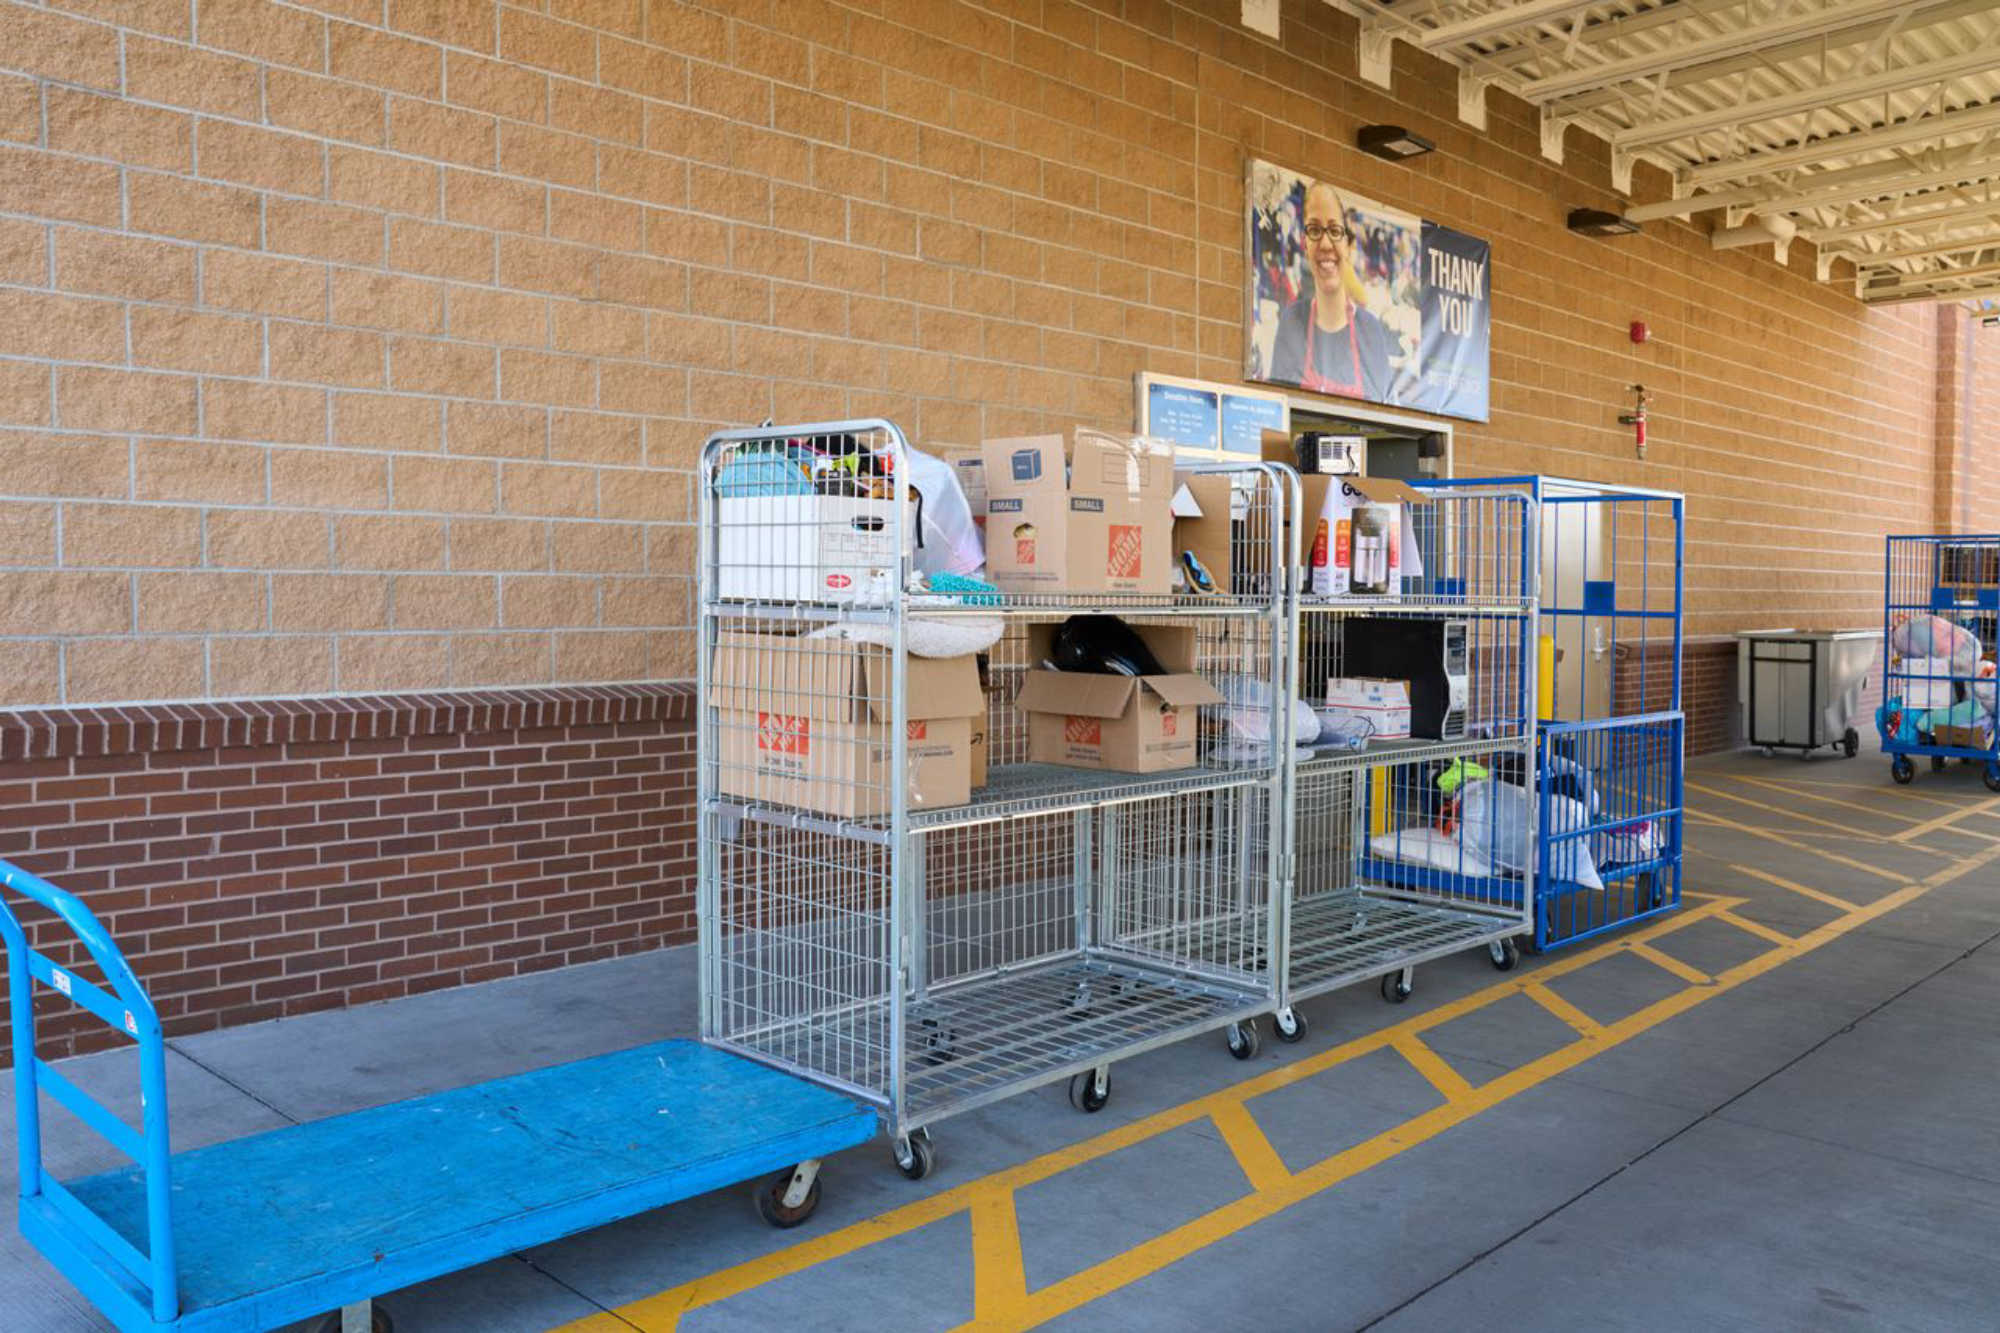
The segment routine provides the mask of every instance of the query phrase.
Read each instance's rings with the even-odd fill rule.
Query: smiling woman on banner
[[[1340,193],[1328,183],[1315,182],[1306,190],[1304,217],[1306,253],[1312,277],[1312,289],[1284,307],[1277,329],[1270,378],[1314,392],[1387,402],[1394,377],[1390,359],[1397,345],[1394,336],[1356,297],[1361,285],[1354,273],[1355,229]]]

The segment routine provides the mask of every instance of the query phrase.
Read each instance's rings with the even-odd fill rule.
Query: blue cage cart
[[[1536,951],[1568,945],[1678,907],[1682,899],[1685,717],[1682,708],[1684,500],[1674,493],[1537,476],[1452,481],[1444,486],[1525,488],[1540,505],[1541,665],[1533,792],[1538,810],[1532,946]]]
[[[2000,792],[2000,739],[1995,726],[1995,650],[2000,644],[2000,535],[1888,536],[1885,554],[1885,677],[1878,725],[1895,782],[1907,784],[1915,778],[1914,757],[1929,756],[1934,769],[1943,769],[1952,757],[1981,765],[1986,787]]]

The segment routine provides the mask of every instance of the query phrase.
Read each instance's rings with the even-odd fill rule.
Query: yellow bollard
[[[1553,720],[1555,708],[1557,644],[1552,635],[1541,635],[1538,641],[1537,696],[1537,717],[1542,720]]]

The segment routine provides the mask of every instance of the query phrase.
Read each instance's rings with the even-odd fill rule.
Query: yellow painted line
[[[1403,1034],[1392,1043],[1392,1047],[1417,1069],[1448,1102],[1463,1101],[1470,1097],[1474,1090],[1472,1085],[1454,1069],[1433,1049],[1413,1034]]]
[[[983,1293],[975,1321],[979,1327],[1028,1327],[1082,1306],[1402,1152],[1616,1045],[2000,858],[1996,844],[1793,939],[1733,914],[1743,898],[1720,898],[1698,904],[1608,944],[1540,966],[1527,977],[1509,979],[1321,1053],[974,1181],[621,1307],[618,1317],[651,1333],[674,1329],[682,1312],[708,1305],[965,1210],[985,1219],[988,1235],[1003,1235],[1013,1216],[1010,1206],[1003,1221],[995,1198],[1205,1116],[1226,1136],[1249,1124],[1248,1101],[1387,1046],[1405,1047],[1418,1034],[1512,994],[1527,994],[1578,1029],[1580,1039],[1478,1087],[1373,1138],[1297,1173],[1275,1174],[1267,1164],[1245,1168],[1253,1193],[1049,1287],[1017,1295],[1011,1268],[994,1263],[975,1287]],[[1773,940],[1775,947],[1714,977],[1712,987],[1691,986],[1608,1025],[1598,1025],[1545,987],[1546,981],[1590,965],[1614,952],[1649,943],[1712,916]],[[597,1314],[567,1327],[564,1333],[603,1333],[614,1326]],[[1245,1138],[1238,1161],[1257,1160],[1256,1139]]]
[[[1539,964],[1528,976],[1511,978],[1411,1016],[1399,1023],[1147,1117],[892,1210],[701,1277],[618,1308],[619,1316],[649,1333],[668,1333],[683,1312],[715,1303],[968,1210],[991,1190],[1017,1190],[1195,1121],[1214,1118],[1216,1111],[1314,1077],[1346,1062],[1388,1047],[1399,1034],[1425,1031],[1547,980],[1588,966],[1625,946],[1613,942]],[[1635,932],[1628,940],[1652,939],[1678,931],[1748,900],[1722,897],[1658,919]],[[567,1326],[559,1333],[583,1333],[576,1326]]]
[[[1761,923],[1740,916],[1732,912],[1723,912],[1718,914],[1718,919],[1775,944],[1787,946],[1795,942],[1796,938]]]
[[[1731,870],[1815,900],[1843,911],[1854,911],[1858,905],[1844,898],[1769,873],[1759,869],[1735,863],[1730,863]]]
[[[1867,804],[1819,794],[1815,791],[1798,789],[1776,780],[1731,776],[1730,780],[1792,796],[1907,824],[1920,822],[1917,818],[1906,813],[1880,804]],[[1934,802],[1940,804],[1955,805],[1956,803]]]
[[[1291,1175],[1268,1138],[1241,1101],[1213,1108],[1210,1115],[1253,1189],[1263,1190],[1278,1187]]]
[[[1967,818],[1992,811],[2000,805],[2000,797],[1990,797],[1953,814],[1939,817],[1924,824],[1918,825],[1893,836],[1895,841],[1902,842],[1929,832],[1948,829],[1955,833],[1963,833],[1968,831],[1951,827]]]
[[[1634,944],[1629,951],[1692,985],[1706,986],[1713,983],[1713,977],[1673,956],[1646,944]]]
[[[1538,983],[1532,983],[1523,987],[1524,993],[1556,1017],[1573,1028],[1582,1039],[1594,1039],[1603,1033],[1603,1027],[1594,1019],[1553,991]]]
[[[1126,1286],[1354,1175],[1360,1174],[1518,1094],[1583,1063],[1595,1055],[1836,938],[1929,890],[1930,884],[1914,884],[1779,947],[1767,951],[1717,976],[1715,987],[1683,989],[1606,1027],[1598,1039],[1581,1039],[1480,1086],[1466,1099],[1447,1103],[1300,1172],[1280,1189],[1248,1195],[1064,1280],[1031,1293],[1006,1327],[1033,1327]],[[1992,856],[1985,853],[1961,863],[1958,873],[1965,873]]]
[[[986,1192],[970,1209],[975,1320],[985,1323],[1019,1306],[1028,1292],[1014,1196],[1011,1190],[995,1189]]]
[[[1871,874],[1900,883],[1906,882],[1908,876],[1803,842],[1772,830],[1745,824],[1706,812],[1694,811],[1704,822],[1747,833]]]
[[[1817,817],[1690,781],[1685,783],[1688,790],[1695,791],[1817,827],[1827,829],[1844,837],[1874,837],[1868,831],[1855,829],[1851,823],[1842,823]]]

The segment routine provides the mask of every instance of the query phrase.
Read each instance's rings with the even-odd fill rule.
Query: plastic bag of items
[[[1221,714],[1224,738],[1210,750],[1212,761],[1241,763],[1275,759],[1271,749],[1274,692],[1270,680],[1241,674],[1224,674],[1213,682],[1226,701]],[[1309,704],[1293,698],[1290,705],[1295,744],[1308,748],[1320,739],[1321,721]]]
[[[1535,849],[1530,834],[1534,799],[1525,788],[1487,778],[1464,783],[1459,795],[1459,836],[1467,848],[1501,869],[1524,875],[1534,870]],[[1590,810],[1580,801],[1552,794],[1547,797],[1551,859],[1548,873],[1557,880],[1574,882],[1589,890],[1602,890],[1604,886],[1586,838],[1560,836],[1588,828],[1591,822]]]

